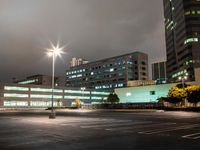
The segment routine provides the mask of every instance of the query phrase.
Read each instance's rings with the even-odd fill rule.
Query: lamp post
[[[84,96],[84,91],[87,89],[85,87],[81,87],[82,95],[82,99]]]
[[[184,75],[186,76],[181,76],[177,79],[179,79],[180,82],[181,80],[183,90],[185,90],[185,82],[187,79],[187,75],[189,74]],[[187,101],[185,97],[184,100],[184,105],[186,106]]]
[[[52,57],[52,93],[51,108],[51,112],[49,116],[50,119],[54,119],[56,118],[56,114],[54,108],[53,109],[54,105],[54,86],[55,80],[54,82],[55,68],[55,62],[56,56],[57,56],[61,57],[62,56],[60,55],[65,53],[62,51],[64,47],[59,47],[59,43],[58,42],[56,46],[55,46],[51,43],[52,48],[51,49],[47,49],[47,53],[49,57]]]

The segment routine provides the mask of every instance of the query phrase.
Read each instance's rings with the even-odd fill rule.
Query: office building
[[[51,86],[38,85],[28,84],[3,84],[1,85],[0,86],[0,108],[5,107],[18,107],[39,108],[46,108],[51,106],[52,98],[52,90]],[[86,103],[86,104],[96,103],[100,103],[103,101],[101,100],[106,100],[110,92],[105,90],[101,91],[102,90],[96,90],[86,89],[82,90],[81,88],[59,87],[54,88],[54,106],[71,106],[75,99],[80,99],[83,104]]]
[[[70,62],[70,67],[74,67],[77,66],[88,63],[88,61],[84,59],[80,58],[72,58],[72,60]]]
[[[166,67],[166,61],[162,61],[164,62],[157,62],[152,64],[152,80],[153,80],[158,84],[166,83],[167,82]]]
[[[40,85],[44,85],[48,86],[52,85],[52,76],[44,75],[31,75],[33,76],[29,76],[24,79],[20,80],[14,81],[14,83],[21,84],[29,84]],[[55,84],[55,86],[65,86],[65,78],[63,77],[56,77],[54,78]]]
[[[178,77],[187,76],[187,81],[200,81],[200,38],[200,0],[163,0],[164,5],[165,29],[166,47],[167,61],[166,65],[167,73],[167,77],[170,82],[175,82],[180,78]]]
[[[83,87],[99,89],[111,89],[123,87],[126,87],[129,80],[147,80],[148,78],[148,55],[144,53],[138,52],[134,52],[127,54],[123,55],[104,59],[77,66],[73,67],[66,71],[66,86],[69,87]]]

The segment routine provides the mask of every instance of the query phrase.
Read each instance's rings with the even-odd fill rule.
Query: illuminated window
[[[28,94],[23,94],[9,93],[4,93],[4,97],[14,97],[19,98],[17,97],[22,98],[28,98]]]
[[[184,42],[184,44],[193,43],[194,42],[198,42],[198,38],[187,38]]]
[[[5,85],[4,90],[8,90],[13,91],[11,90],[16,91],[29,91],[29,88],[23,87],[18,87],[10,86],[6,86]]]
[[[28,106],[28,102],[26,101],[4,101],[3,106]]]
[[[18,84],[29,84],[34,83],[38,81],[38,79],[31,79],[33,80],[29,80],[18,82]]]
[[[52,95],[43,95],[31,94],[30,97],[33,98],[50,98],[48,99],[52,98]],[[60,95],[53,95],[53,98],[58,99],[62,99],[64,97]]]
[[[52,103],[51,101],[31,101],[30,104],[30,106],[32,106],[39,107],[37,106],[42,107],[49,107],[53,104]],[[54,102],[53,105],[56,106],[62,106],[63,105],[62,102]]]
[[[100,95],[109,95],[111,93],[107,92],[100,92],[95,91],[91,92],[91,94]]]
[[[111,67],[110,72],[113,72],[115,70],[112,68]]]
[[[130,92],[127,92],[126,95],[128,97],[132,95]]]
[[[31,91],[36,92],[52,92],[52,89],[38,88],[31,88]],[[53,91],[57,93],[62,93],[64,91],[60,89],[54,89]]]
[[[78,99],[76,98],[83,99],[90,99],[90,97],[86,96],[64,96],[64,99]]]
[[[100,100],[104,98],[100,97],[92,97],[91,99],[96,100]]]
[[[78,90],[64,90],[65,93],[70,93],[83,94],[90,94],[90,91],[86,91]]]

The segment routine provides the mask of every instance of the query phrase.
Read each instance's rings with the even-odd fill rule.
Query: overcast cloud
[[[0,82],[9,82],[14,77],[19,79],[34,74],[51,74],[51,59],[45,55],[45,48],[49,48],[49,41],[56,43],[57,40],[60,40],[61,45],[66,45],[66,54],[62,59],[58,59],[56,63],[56,75],[64,76],[67,65],[72,57],[81,57],[92,61],[108,57],[127,53],[135,51],[141,51],[149,54],[149,63],[156,61],[165,60],[165,54],[164,32],[163,17],[163,7],[162,0],[77,0],[0,0]]]

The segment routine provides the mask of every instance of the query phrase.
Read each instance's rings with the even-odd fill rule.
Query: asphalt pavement
[[[9,150],[72,150],[141,150],[196,150],[200,148],[200,113],[184,112],[129,112],[107,111],[101,110],[97,111],[93,110],[69,110],[67,111],[57,111],[56,119],[49,119],[48,116],[49,112],[45,111],[29,112],[0,112],[0,150],[8,149]]]

